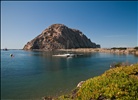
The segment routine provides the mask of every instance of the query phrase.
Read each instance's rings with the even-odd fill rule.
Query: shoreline
[[[57,49],[53,50],[49,49],[51,50],[47,49],[48,50],[40,49],[33,49],[29,50],[21,49],[9,49],[6,51],[11,50],[18,50],[33,51],[40,51],[44,52],[42,51],[49,52],[49,51],[54,52],[60,51],[63,52],[61,51],[68,52],[78,52],[82,53],[80,52],[85,53],[97,52],[104,53],[119,54],[132,54],[138,56],[138,49],[132,48],[124,48],[126,49],[122,48],[78,48],[74,49]],[[4,49],[3,51],[5,51]]]
[[[25,51],[52,51],[52,52],[56,51],[54,52],[58,51],[62,51],[75,52],[81,52],[85,53],[89,52],[87,53],[94,52],[106,53],[119,54],[129,54],[138,55],[138,50],[133,48],[119,49],[118,48],[114,49],[110,48],[78,48],[76,49],[63,49],[49,50],[38,49],[28,50]],[[22,50],[24,50],[23,48]]]
[[[126,50],[120,49],[114,49],[100,48],[81,48],[79,49],[67,49],[69,50],[62,49],[58,50],[61,51],[65,51],[78,52],[95,52],[108,53],[122,54],[133,54],[138,55],[138,50],[137,50],[133,48],[127,48]]]
[[[130,94],[135,91],[134,87],[137,88],[138,88],[136,85],[132,84],[131,83],[132,81],[136,83],[134,80],[138,79],[137,73],[138,69],[138,63],[136,63],[129,65],[123,65],[123,63],[118,66],[111,68],[107,70],[102,74],[94,77],[89,78],[84,81],[80,81],[72,91],[71,90],[69,94],[63,94],[57,97],[51,96],[46,96],[42,97],[42,100],[77,100],[78,98],[84,100],[88,99],[89,96],[89,100],[93,100],[94,99],[98,100],[111,99],[114,97],[114,99],[120,99],[124,97],[125,96],[133,99],[137,97],[135,93],[134,97]],[[125,90],[130,90],[128,89],[130,83],[133,86],[133,90],[130,91],[131,93]],[[116,83],[117,80],[118,82],[118,78],[122,81],[123,90],[121,86],[120,88],[120,84],[119,82]],[[113,92],[108,93],[109,89],[111,92],[112,88],[116,93],[111,93]],[[124,81],[124,77],[128,83],[127,85]],[[119,97],[118,95],[119,91],[121,93]],[[129,94],[125,95],[123,94],[127,92]],[[103,89],[103,84],[108,84],[104,86],[104,88]],[[113,88],[112,87],[112,86],[116,86]],[[86,96],[84,96],[84,92],[85,94]],[[104,90],[105,92],[101,91]],[[129,77],[129,78],[127,77],[128,75]],[[97,96],[97,97],[95,96],[96,94]],[[101,89],[98,88],[100,87]],[[94,85],[96,86],[93,86]],[[103,99],[100,99],[101,98]]]

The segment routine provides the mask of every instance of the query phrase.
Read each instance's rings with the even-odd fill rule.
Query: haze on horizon
[[[22,49],[26,43],[34,38],[39,35],[42,31],[48,27],[53,24],[60,23],[65,25],[69,27],[70,28],[74,28],[79,30],[89,38],[91,39],[91,41],[101,45],[102,48],[119,47],[134,47],[138,45],[138,39],[137,41],[138,35],[137,25],[138,21],[137,19],[138,15],[138,2],[136,1],[1,1],[1,49],[3,48],[14,49]]]

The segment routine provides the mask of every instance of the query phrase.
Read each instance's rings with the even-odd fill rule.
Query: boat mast
[[[68,52],[69,44],[69,40],[67,40],[67,54]]]

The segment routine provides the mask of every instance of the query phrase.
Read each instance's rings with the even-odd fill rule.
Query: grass
[[[95,77],[87,80],[83,83],[81,87],[79,88],[74,89],[69,95],[63,95],[57,98],[57,100],[101,100],[105,99],[114,100],[112,99],[121,100],[138,100],[138,64],[133,65],[124,67],[118,67],[110,69],[100,76]]]

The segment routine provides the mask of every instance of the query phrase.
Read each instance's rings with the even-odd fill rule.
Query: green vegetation
[[[128,48],[124,47],[114,47],[110,49],[112,49],[117,50],[115,49],[122,50],[126,50]]]
[[[110,66],[110,68],[122,67],[121,66],[123,67],[128,66],[131,64],[128,62],[119,62],[117,63],[112,63]]]
[[[137,100],[138,98],[138,64],[134,64],[136,65],[127,66],[123,67],[123,66],[110,69],[100,76],[95,77],[87,80],[83,83],[81,87],[79,88],[74,89],[71,94],[67,95],[64,95],[57,98],[57,100],[101,100],[106,99],[113,100],[111,99],[122,100]]]
[[[138,47],[134,47],[134,49],[138,50]]]

